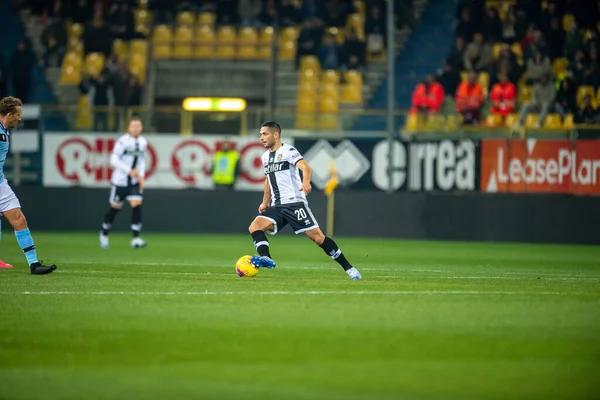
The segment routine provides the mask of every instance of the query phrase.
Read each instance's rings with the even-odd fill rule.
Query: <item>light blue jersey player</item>
[[[55,265],[45,266],[38,260],[34,243],[32,237],[28,228],[26,219],[22,212],[19,201],[9,185],[4,175],[4,164],[8,153],[9,147],[10,129],[15,127],[21,119],[21,110],[22,104],[19,99],[12,97],[5,97],[0,102],[0,216],[6,219],[11,224],[15,231],[15,235],[18,243],[25,255],[30,268],[30,273],[38,275],[51,273],[56,269]],[[3,268],[11,268],[10,264],[2,263]]]

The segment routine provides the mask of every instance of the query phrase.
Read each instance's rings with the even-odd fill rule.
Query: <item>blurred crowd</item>
[[[462,114],[464,124],[480,124],[484,119],[482,113],[485,103],[489,105],[489,114],[501,117],[487,119],[504,125],[506,117],[520,110],[515,126],[521,127],[529,113],[539,113],[537,127],[541,127],[548,113],[557,113],[563,118],[568,114],[573,115],[577,123],[593,123],[598,121],[596,92],[600,84],[598,25],[600,14],[598,2],[591,0],[520,0],[516,2],[486,2],[482,0],[464,0],[458,10],[458,23],[455,30],[455,42],[442,69],[436,74],[431,74],[414,90],[412,113],[441,113],[446,96],[453,96],[456,112]]]

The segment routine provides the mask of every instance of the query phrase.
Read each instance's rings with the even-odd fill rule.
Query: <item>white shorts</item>
[[[11,188],[5,178],[0,184],[0,213],[13,209],[17,208],[21,208],[20,202]]]

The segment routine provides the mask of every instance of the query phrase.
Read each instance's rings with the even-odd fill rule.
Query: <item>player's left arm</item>
[[[311,183],[312,173],[312,169],[307,162],[303,158],[296,163],[296,167],[301,171],[302,171],[302,175],[303,179],[302,186],[300,189],[302,191],[306,194],[310,194],[312,188]]]
[[[138,174],[138,180],[140,187],[140,189],[143,189],[145,182],[146,162],[145,153],[146,155],[147,146],[147,142],[146,145],[142,147],[141,153],[139,156],[138,164],[137,168]]]

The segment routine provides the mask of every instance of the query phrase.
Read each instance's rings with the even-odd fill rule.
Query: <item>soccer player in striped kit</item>
[[[147,245],[140,235],[142,227],[142,207],[146,165],[145,156],[148,144],[146,139],[140,135],[144,126],[139,118],[132,118],[129,124],[128,133],[121,136],[115,144],[110,160],[113,170],[111,180],[112,185],[109,200],[110,206],[104,218],[99,237],[101,247],[107,249],[109,245],[109,233],[116,216],[122,208],[125,201],[129,201],[132,211],[131,228],[133,236],[131,243],[131,248],[141,248]]]
[[[14,229],[16,238],[19,245],[23,251],[30,269],[30,274],[40,275],[52,273],[57,267],[54,265],[45,266],[38,259],[34,242],[27,224],[26,218],[22,212],[19,200],[8,184],[4,175],[4,165],[9,148],[10,129],[15,128],[21,119],[21,113],[22,103],[18,98],[12,97],[6,97],[0,100],[0,224],[3,217],[9,222]],[[0,268],[13,268],[10,264],[0,261]]]

